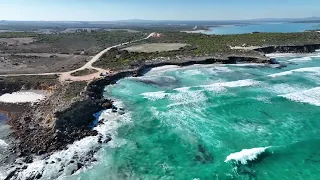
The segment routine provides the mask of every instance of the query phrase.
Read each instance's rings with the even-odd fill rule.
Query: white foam
[[[273,58],[282,57],[294,57],[298,55],[299,54],[291,53],[271,53],[269,54],[265,54],[265,56]]]
[[[270,87],[266,88],[273,93],[280,94],[284,94],[298,92],[306,90],[306,88],[298,86],[299,85],[293,85],[283,83],[279,84],[272,85],[272,87]]]
[[[244,80],[240,80],[236,81],[226,82],[212,83],[214,84],[200,86],[200,87],[209,88],[211,89],[215,87],[231,87],[229,88],[238,87],[252,86],[260,83],[258,82],[260,81],[256,81],[251,79],[246,79]]]
[[[0,139],[0,150],[2,148],[3,149],[8,147],[8,145],[4,140]]]
[[[227,82],[217,82],[212,84],[206,85],[197,86],[193,86],[194,88],[198,87],[199,88],[203,88],[206,90],[212,91],[221,92],[225,90],[225,88],[228,88],[243,87],[256,85],[260,83],[259,81],[256,81],[252,79],[246,79],[244,80],[233,81]],[[183,87],[179,88],[173,89],[181,92],[185,92],[188,91],[191,87]]]
[[[294,58],[287,61],[293,62],[297,62],[310,61],[312,60],[312,57],[302,57],[298,58]]]
[[[260,148],[244,149],[239,152],[233,153],[228,156],[227,157],[225,161],[226,162],[233,161],[240,162],[242,164],[247,164],[249,160],[250,161],[257,159],[258,156],[264,152],[266,152],[264,151],[270,147],[258,147]]]
[[[266,54],[267,57],[274,58],[279,58],[284,57],[291,58],[295,58],[300,59],[298,58],[313,57],[318,57],[319,55],[319,53],[320,51],[315,50],[317,51],[314,53],[276,53]]]
[[[36,159],[33,163],[29,164],[28,165],[27,169],[23,170],[18,173],[17,179],[27,179],[28,177],[32,177],[39,173],[43,174],[42,175],[41,179],[56,179],[67,176],[71,175],[74,170],[77,170],[77,163],[79,162],[83,164],[90,163],[85,161],[85,160],[89,155],[94,150],[101,147],[101,145],[98,141],[100,136],[102,139],[100,140],[105,141],[106,137],[111,136],[112,140],[106,144],[109,146],[113,146],[115,147],[120,146],[126,141],[119,141],[122,143],[115,142],[118,141],[117,136],[117,129],[124,124],[131,122],[131,117],[130,113],[120,115],[117,113],[113,113],[111,109],[103,111],[98,115],[101,115],[97,118],[105,123],[101,124],[100,123],[97,127],[93,128],[98,131],[98,136],[93,136],[87,137],[68,146],[66,150],[59,151],[54,153],[45,159],[38,157]],[[75,161],[74,163],[70,163],[71,159]],[[56,162],[51,164],[52,161]]]
[[[168,93],[163,92],[165,91],[159,91],[157,92],[148,92],[140,94],[145,98],[153,101],[154,101],[165,98],[168,94]]]
[[[198,69],[189,69],[191,70],[187,70],[183,72],[185,74],[189,76],[191,76],[200,75],[204,73],[202,72]]]
[[[274,77],[272,78],[276,77],[288,75],[292,74],[294,72],[314,72],[316,73],[320,71],[320,67],[310,67],[306,68],[301,68],[288,71],[286,71],[279,73],[271,74],[267,76],[270,77]]]
[[[257,63],[242,63],[238,64],[228,64],[227,66],[241,67],[256,66],[267,66],[265,64]]]
[[[0,100],[1,102],[12,103],[18,103],[33,102],[37,102],[45,98],[45,96],[46,95],[33,92],[24,92],[20,91],[22,92],[15,92],[11,94],[7,93],[8,94],[2,94],[4,95],[0,96]]]
[[[320,87],[316,87],[308,90],[292,93],[287,94],[278,96],[283,97],[293,101],[299,102],[306,103],[317,106],[320,106]]]
[[[174,102],[167,107],[177,106],[181,105],[190,104],[199,103],[204,101],[208,99],[207,98],[203,92],[199,91],[189,91],[181,92],[181,91],[178,93],[173,93],[168,96],[168,99]]]
[[[151,69],[150,71],[145,74],[145,76],[146,76],[162,73],[168,71],[175,70],[180,68],[180,66],[174,65],[166,65],[164,66],[156,67]]]

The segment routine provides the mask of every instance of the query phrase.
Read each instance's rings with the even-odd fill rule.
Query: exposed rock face
[[[310,44],[308,45],[292,45],[274,46],[269,46],[255,49],[255,51],[257,51],[262,52],[267,54],[268,53],[310,53],[315,52],[316,49],[320,49],[320,44]]]
[[[27,156],[31,154],[36,154],[40,155],[63,149],[68,145],[87,136],[96,136],[98,132],[91,130],[89,126],[95,119],[93,115],[102,109],[109,108],[113,103],[109,100],[93,98],[89,96],[83,96],[79,99],[75,101],[64,101],[61,97],[59,91],[63,91],[63,87],[59,87],[59,90],[54,94],[44,101],[29,107],[27,111],[18,118],[10,120],[10,124],[14,130],[13,135],[15,138],[19,140],[14,146],[14,151],[18,153],[21,156]],[[105,107],[102,106],[104,103]]]

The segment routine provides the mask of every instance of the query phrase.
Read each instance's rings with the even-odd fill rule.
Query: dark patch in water
[[[148,85],[152,85],[160,87],[171,87],[175,85],[179,84],[179,81],[172,77],[161,77],[157,79],[136,79],[137,82],[141,82]]]
[[[210,152],[207,151],[205,147],[200,144],[198,146],[198,150],[199,154],[195,156],[196,161],[201,162],[203,164],[208,164],[213,162],[213,157],[210,153]]]

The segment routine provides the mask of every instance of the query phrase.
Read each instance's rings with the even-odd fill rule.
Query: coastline
[[[81,97],[73,101],[67,102],[52,102],[52,100],[59,97],[59,93],[54,94],[38,104],[34,106],[30,106],[27,111],[20,118],[10,121],[11,127],[20,133],[14,133],[14,136],[21,141],[24,141],[22,146],[18,142],[15,149],[12,153],[18,153],[21,158],[29,159],[37,155],[44,155],[53,153],[61,150],[65,150],[67,146],[84,138],[89,136],[96,137],[98,132],[87,127],[96,119],[92,116],[104,109],[108,109],[112,112],[117,112],[117,108],[112,101],[103,97],[104,87],[113,84],[123,78],[133,76],[142,76],[152,68],[170,65],[175,65],[181,67],[199,64],[229,64],[246,63],[273,64],[270,57],[262,56],[231,55],[229,56],[214,56],[190,58],[191,59],[180,61],[162,61],[146,63],[137,68],[119,71],[109,75],[102,79],[95,80],[88,84]],[[312,45],[290,46],[270,46],[258,49],[256,50],[262,53],[273,51],[273,53],[284,52],[288,53],[292,52],[301,53],[306,53],[315,52],[316,49],[320,49],[320,44]],[[54,124],[50,131],[45,131],[43,127],[35,125],[44,120],[42,113],[47,106],[52,106],[55,115]],[[6,179],[10,179],[16,175],[21,169],[17,169],[9,173]],[[30,146],[34,148],[29,152],[20,151],[29,148]],[[44,138],[46,141],[37,146]],[[31,161],[25,161],[26,164]],[[31,138],[36,136],[36,138]]]

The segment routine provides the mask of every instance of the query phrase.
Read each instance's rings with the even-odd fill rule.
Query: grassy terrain
[[[0,94],[9,93],[17,91],[21,89],[22,88],[27,90],[29,89],[46,90],[50,87],[54,86],[58,81],[58,76],[53,75],[51,76],[24,76],[4,77],[0,77]]]
[[[229,35],[214,35],[192,34],[177,32],[166,32],[162,38],[152,38],[139,43],[179,43],[190,44],[187,46],[174,51],[152,52],[147,53],[143,52],[132,52],[116,50],[112,50],[107,53],[98,61],[94,65],[94,66],[116,70],[133,67],[136,67],[140,64],[146,61],[161,57],[164,57],[161,59],[177,59],[178,56],[186,57],[205,56],[221,54],[243,53],[241,50],[231,50],[229,46],[257,46],[280,45],[294,45],[316,43],[320,43],[320,33],[315,32],[293,33],[259,33],[251,34]]]
[[[61,34],[41,35],[37,36],[38,43],[48,43],[57,48],[59,47],[66,48],[68,53],[73,52],[84,50],[88,54],[94,54],[98,52],[107,47],[118,44],[142,38],[145,35],[142,33],[133,33],[129,32],[122,30],[124,31],[105,31],[81,32],[73,33]]]
[[[162,38],[154,39],[147,40],[147,42],[156,42],[181,43],[185,43],[199,47],[195,52],[196,54],[221,52],[230,51],[229,46],[241,46],[245,44],[247,46],[257,46],[280,45],[293,45],[313,43],[320,43],[320,33],[313,32],[295,33],[258,33],[250,34],[228,35],[213,35],[195,34],[179,33],[173,32],[164,34],[166,35]]]
[[[3,32],[5,33],[0,33],[0,38],[17,38],[32,37],[36,37],[37,35],[36,33],[32,32]]]
[[[63,95],[63,99],[66,100],[72,100],[74,98],[78,97],[82,91],[84,91],[85,88],[87,84],[87,82],[83,81],[79,81],[81,82],[73,82],[68,84],[66,88],[65,93]]]
[[[114,45],[134,40],[139,39],[146,36],[146,34],[141,32],[137,32],[133,33],[125,30],[116,30],[112,31],[95,31],[89,32],[85,31],[81,31],[73,33],[47,34],[38,34],[31,32],[10,32],[0,33],[0,38],[33,37],[36,41],[27,46],[22,45],[10,47],[4,45],[0,45],[0,51],[3,51],[7,53],[53,53],[74,54],[78,54],[83,53],[93,55],[105,48]]]
[[[98,72],[97,70],[93,69],[86,69],[78,71],[77,71],[73,73],[70,74],[73,76],[83,76],[91,74]]]

